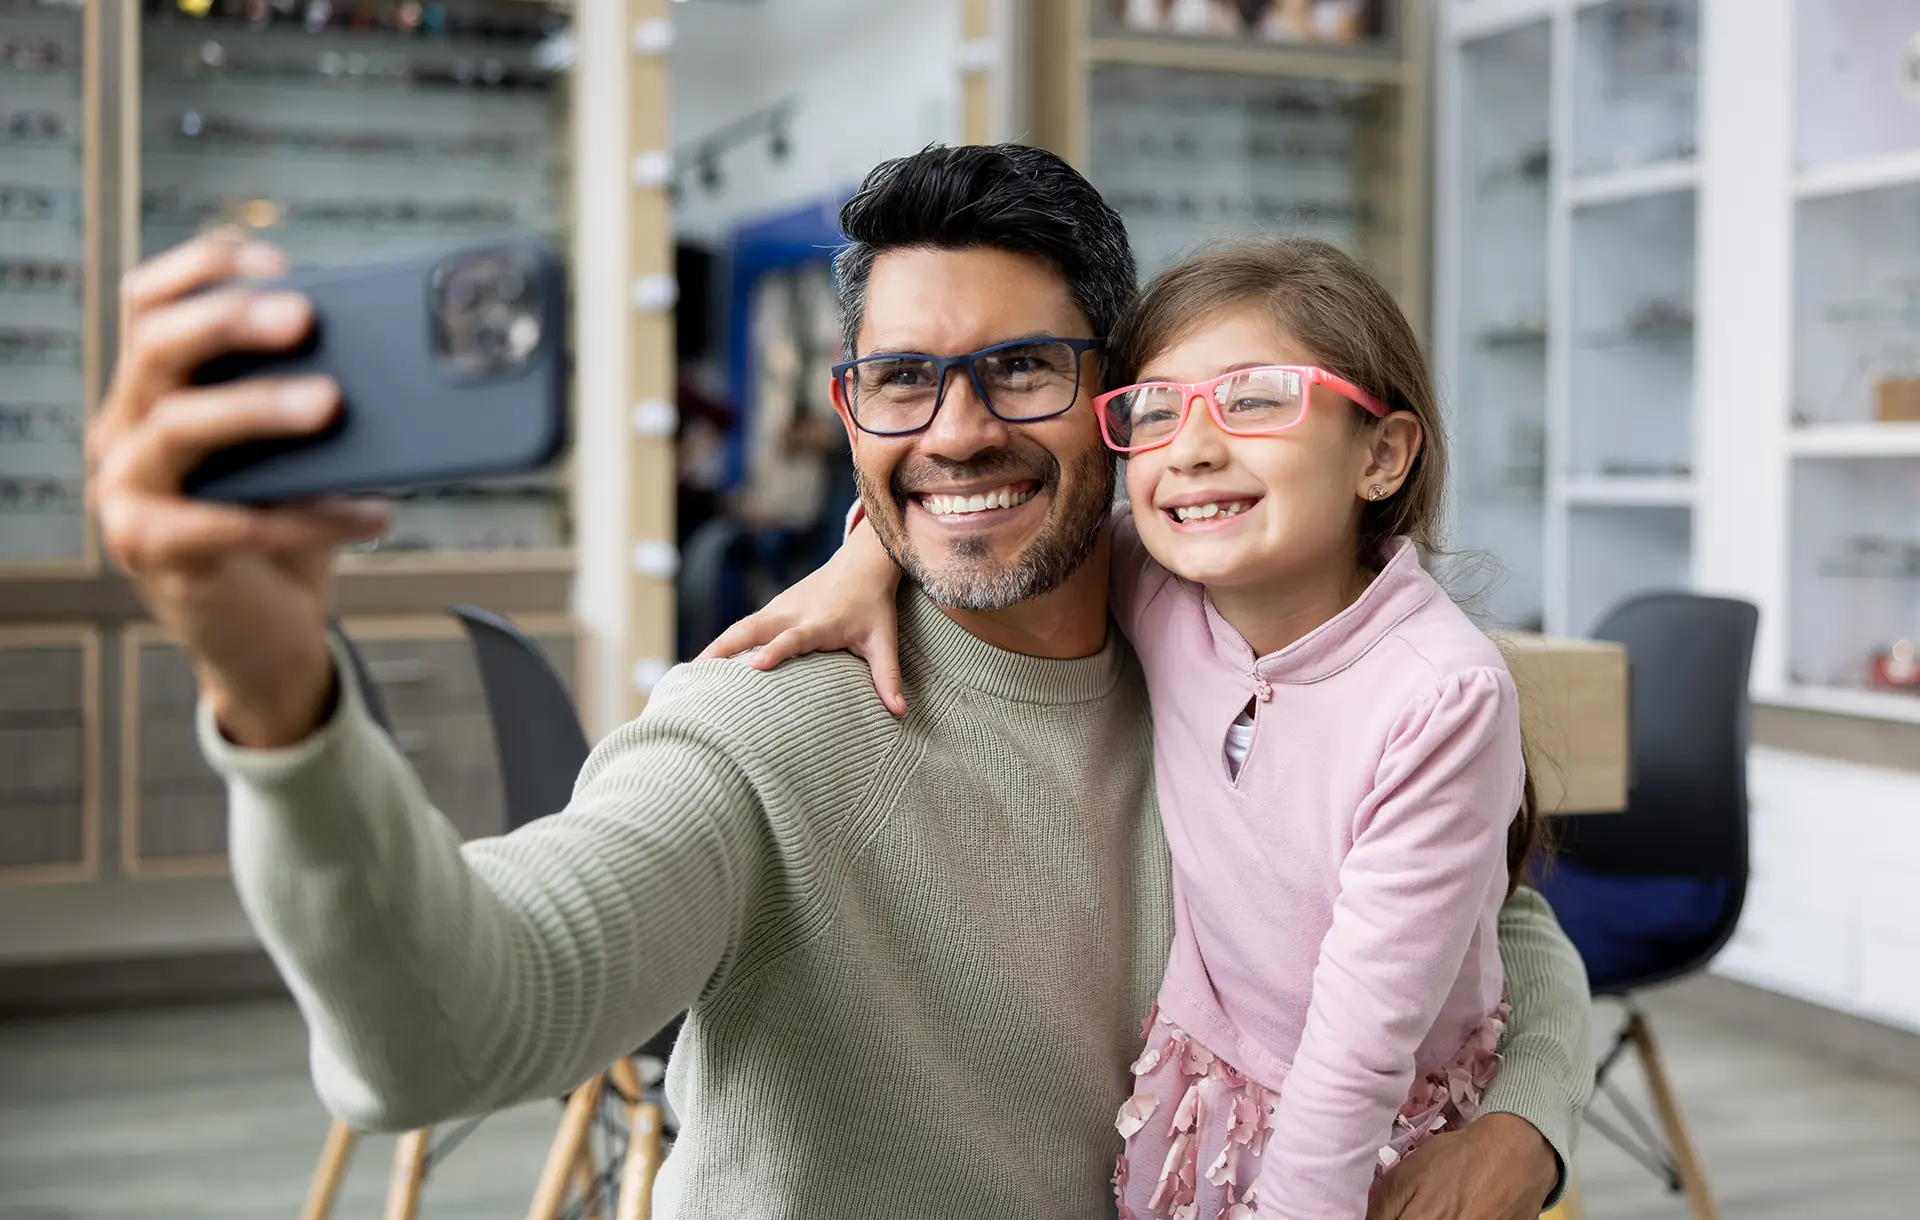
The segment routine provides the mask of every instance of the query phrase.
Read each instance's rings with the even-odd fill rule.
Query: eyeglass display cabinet
[[[1322,237],[1365,259],[1419,323],[1426,314],[1426,192],[1424,127],[1418,103],[1425,89],[1423,6],[1384,0],[1277,0],[1270,4],[1138,4],[1106,0],[1064,0],[1031,6],[1033,142],[1058,152],[1087,174],[1125,219],[1143,275],[1150,275],[1215,238],[1235,233],[1284,232]]]
[[[1700,0],[1538,0],[1534,4],[1455,0],[1443,12],[1436,363],[1459,455],[1452,508],[1455,547],[1499,559],[1500,575],[1474,581],[1475,611],[1492,623],[1584,635],[1610,606],[1635,592],[1691,584],[1692,552],[1699,18]]]
[[[79,0],[0,0],[0,242],[0,572],[33,575],[85,572],[95,559],[84,512],[82,436],[86,405],[94,397],[98,366],[98,282],[85,254],[97,238],[97,145],[90,137],[98,103],[96,24]]]
[[[227,799],[224,785],[204,761],[196,741],[194,679],[184,654],[149,625],[134,625],[122,635],[124,709],[122,715],[121,869],[124,875],[142,877],[221,873],[227,869]],[[367,663],[393,725],[393,742],[414,768],[429,795],[466,838],[501,834],[506,825],[498,760],[480,677],[468,642],[453,619],[435,618],[349,619],[342,625]],[[577,651],[572,625],[556,615],[523,616],[517,624],[541,646],[569,685],[574,685]]]
[[[155,252],[215,225],[234,226],[280,245],[297,268],[339,265],[448,250],[506,236],[540,232],[565,245],[571,32],[564,9],[519,0],[417,0],[377,7],[306,0],[145,1],[140,54],[140,248]],[[443,488],[398,497],[390,532],[374,548],[379,557],[440,553],[560,555],[570,540],[565,480],[542,476]]]
[[[1920,225],[1920,9],[1911,4],[1801,1],[1796,5],[1793,219],[1792,368],[1787,438],[1790,455],[1789,629],[1786,694],[1802,705],[1920,722]]]

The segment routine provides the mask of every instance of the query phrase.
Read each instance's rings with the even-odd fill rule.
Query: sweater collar
[[[1032,657],[1002,649],[979,639],[955,622],[913,581],[903,581],[899,603],[902,661],[911,669],[917,660],[927,670],[995,698],[1026,703],[1063,705],[1095,701],[1112,691],[1123,667],[1119,632],[1109,629],[1104,647],[1092,656],[1066,660]]]
[[[1270,683],[1303,684],[1321,681],[1354,664],[1401,622],[1425,605],[1438,591],[1438,585],[1420,564],[1416,547],[1409,538],[1399,537],[1389,543],[1387,564],[1355,602],[1313,631],[1283,649],[1256,659],[1244,637],[1219,614],[1210,597],[1204,598],[1207,620],[1216,652],[1223,660]]]

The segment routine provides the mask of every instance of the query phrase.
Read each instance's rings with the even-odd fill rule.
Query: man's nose
[[[986,451],[1004,448],[1010,443],[1009,426],[990,411],[964,368],[956,368],[950,372],[943,397],[931,423],[922,435],[920,447],[927,452],[956,461],[964,461]]]

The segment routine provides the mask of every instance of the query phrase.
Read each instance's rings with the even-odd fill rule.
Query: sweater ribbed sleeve
[[[766,855],[755,796],[739,765],[707,735],[667,717],[627,725],[593,751],[568,810],[506,837],[462,844],[386,734],[373,723],[341,663],[342,698],[324,730],[288,751],[246,751],[225,741],[201,708],[202,749],[230,783],[230,839],[235,881],[245,909],[309,1021],[316,1083],[331,1111],[362,1129],[402,1129],[567,1090],[649,1036],[714,982],[741,934],[742,915]]]
[[[1509,1113],[1524,1118],[1543,1134],[1559,1158],[1562,1173],[1547,1206],[1557,1203],[1566,1184],[1566,1168],[1571,1165],[1582,1119],[1594,1086],[1590,1000],[1583,961],[1556,921],[1548,903],[1535,891],[1521,887],[1508,899],[1499,916],[1498,942],[1513,1018],[1500,1050],[1504,1060],[1502,1070],[1483,1097],[1482,1114]]]

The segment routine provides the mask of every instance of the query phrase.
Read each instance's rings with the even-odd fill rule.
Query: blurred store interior
[[[469,838],[508,828],[495,739],[455,602],[504,614],[547,652],[595,740],[639,712],[661,675],[832,554],[857,493],[848,438],[827,392],[842,333],[831,268],[841,203],[876,162],[936,143],[1032,142],[1065,155],[1124,215],[1145,276],[1218,235],[1268,229],[1329,237],[1373,267],[1426,336],[1457,457],[1445,572],[1487,628],[1617,641],[1614,611],[1644,594],[1681,592],[1749,602],[1760,623],[1745,684],[1721,709],[1746,790],[1671,798],[1665,814],[1563,819],[1570,851],[1627,860],[1620,872],[1696,876],[1691,832],[1665,823],[1725,797],[1713,910],[1637,984],[1597,987],[1596,1054],[1630,1117],[1602,1090],[1580,1144],[1574,1214],[1601,1220],[1893,1220],[1920,1215],[1920,755],[1920,0],[132,0],[0,0],[0,1217],[82,1219],[300,1215],[329,1126],[308,1082],[305,1033],[226,876],[226,795],[193,743],[193,674],[103,557],[84,494],[83,428],[115,358],[118,277],[145,256],[219,223],[255,230],[304,266],[342,265],[537,231],[567,253],[574,279],[574,447],[556,472],[408,494],[379,546],[341,556],[338,611],[385,693],[399,746]],[[426,1215],[524,1215],[560,1115],[550,1103],[498,1114],[433,1162]],[[373,1215],[387,1196],[393,1137],[368,1137],[343,1182],[337,1215]],[[1627,641],[1619,701],[1661,688]],[[1613,1035],[1637,1011],[1660,1036],[1657,1059]]]

